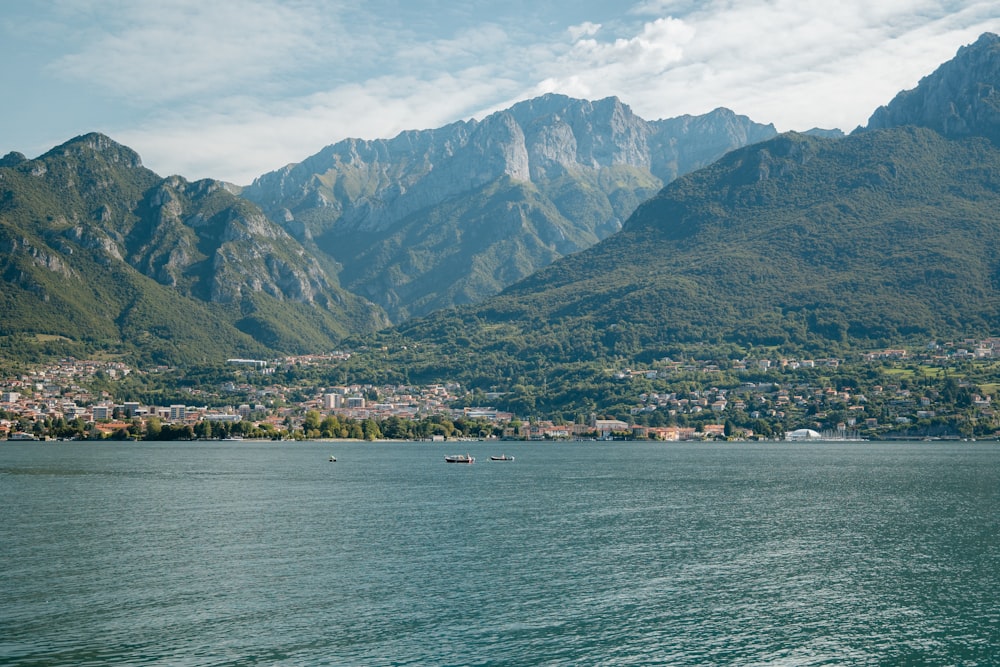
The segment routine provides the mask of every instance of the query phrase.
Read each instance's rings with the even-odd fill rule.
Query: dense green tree
[[[383,438],[383,436],[378,423],[373,419],[370,418],[363,421],[362,426],[362,430],[364,439],[370,441]]]

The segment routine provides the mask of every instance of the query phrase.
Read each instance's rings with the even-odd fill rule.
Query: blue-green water
[[[698,444],[567,443],[563,444],[241,443],[162,444],[0,443],[0,665],[994,665],[1000,660],[1000,444]],[[443,455],[469,451],[479,459],[475,465],[445,465]],[[513,463],[490,462],[488,456],[505,452],[516,456]]]

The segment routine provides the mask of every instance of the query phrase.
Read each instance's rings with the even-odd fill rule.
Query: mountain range
[[[33,160],[9,152],[0,162],[0,268],[5,284],[0,335],[22,334],[10,356],[26,356],[30,341],[44,341],[46,349],[102,348],[170,364],[229,356],[311,352],[330,348],[347,335],[370,332],[417,313],[483,299],[563,255],[589,246],[621,227],[621,221],[667,179],[776,131],[722,109],[703,116],[646,123],[614,98],[595,103],[549,95],[488,117],[435,130],[407,132],[387,141],[348,140],[329,147],[308,160],[265,175],[246,189],[209,179],[191,183],[179,176],[161,177],[144,167],[137,153],[98,133],[77,137]]]
[[[654,122],[642,121],[616,98],[591,102],[550,95],[483,118],[379,141],[345,140],[240,188],[217,181],[161,177],[143,167],[136,153],[99,134],[79,137],[31,161],[13,152],[0,160],[0,271],[4,281],[0,353],[7,356],[76,345],[166,363],[328,349],[346,337],[357,347],[375,341],[367,333],[397,322],[378,337],[389,351],[377,363],[360,355],[355,372],[499,384],[585,360],[642,360],[703,346],[743,353],[755,346],[826,352],[912,340],[994,333],[1000,313],[1000,260],[990,251],[1000,239],[996,213],[1000,208],[1000,38],[987,33],[909,91],[902,92],[848,137],[821,131],[785,135],[727,111]]]
[[[390,140],[346,140],[330,146],[302,162],[259,177],[241,192],[299,239],[339,263],[343,286],[383,307],[395,323],[457,304],[477,302],[563,256],[582,250],[618,231],[636,206],[678,176],[711,163],[730,150],[777,135],[775,129],[721,108],[702,116],[646,122],[615,97],[593,102],[549,94],[489,115],[481,121],[464,121],[433,130],[405,132]]]

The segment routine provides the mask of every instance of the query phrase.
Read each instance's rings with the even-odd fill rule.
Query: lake
[[[247,441],[175,443],[0,443],[0,665],[990,665],[1000,661],[1000,447],[995,443],[353,443],[349,442],[261,443]],[[478,458],[474,465],[445,464],[443,456],[468,453]],[[489,454],[513,454],[514,462],[491,462]]]

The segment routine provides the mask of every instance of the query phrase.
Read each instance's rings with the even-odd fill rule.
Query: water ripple
[[[995,446],[914,445],[631,445],[583,444],[505,446],[515,465],[446,466],[439,445],[337,443],[338,465],[327,465],[331,444],[240,444],[198,448],[176,444],[151,447],[26,445],[0,447],[4,600],[0,609],[0,663],[11,665],[515,665],[988,665],[1000,641],[1000,613],[993,597],[1000,583],[1000,454]],[[472,451],[485,462],[490,451]]]

